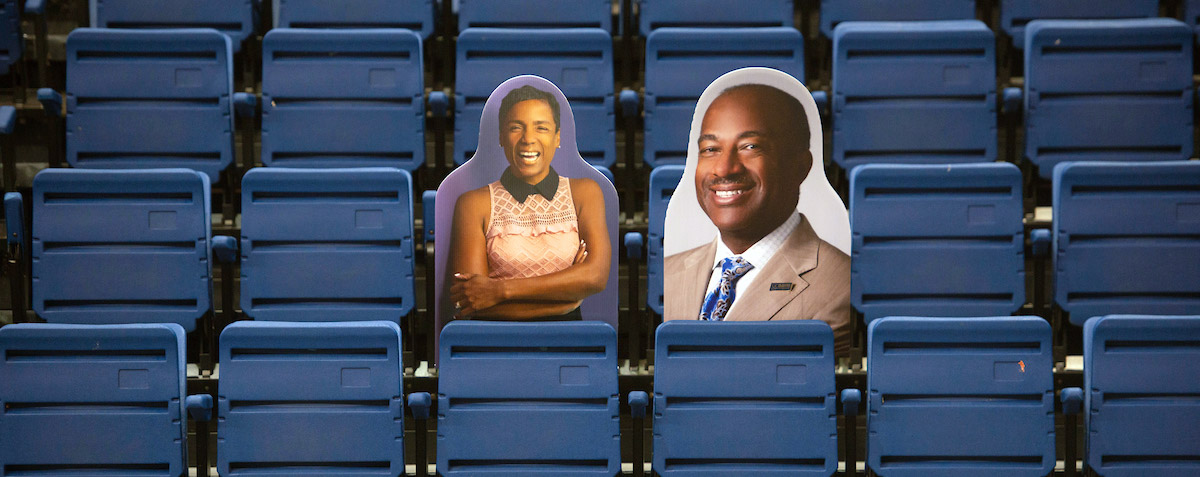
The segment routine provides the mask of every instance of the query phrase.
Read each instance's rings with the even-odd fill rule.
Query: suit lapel
[[[801,276],[816,267],[819,242],[808,221],[803,219],[768,263],[764,266],[751,284],[745,295],[736,297],[737,304],[725,319],[729,321],[760,321],[786,317],[778,316],[780,311],[803,292],[809,285]],[[771,285],[780,283],[793,284],[790,290],[771,290]]]
[[[692,319],[698,319],[700,310],[706,295],[716,251],[716,238],[705,247],[703,252],[690,255],[684,267],[688,274],[683,277],[664,277],[664,279],[671,280],[677,279],[683,282],[684,292],[681,296],[688,298],[684,308]]]

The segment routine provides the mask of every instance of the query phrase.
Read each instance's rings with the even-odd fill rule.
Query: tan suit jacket
[[[778,252],[762,267],[748,290],[735,298],[736,305],[726,317],[725,321],[745,321],[819,319],[828,323],[834,331],[836,356],[845,356],[850,348],[852,311],[850,303],[850,257],[817,236],[805,218],[787,239]],[[705,297],[715,258],[717,244],[715,239],[709,244],[666,257],[664,263],[664,320],[697,320]],[[771,286],[783,283],[792,283],[790,290],[784,285]]]

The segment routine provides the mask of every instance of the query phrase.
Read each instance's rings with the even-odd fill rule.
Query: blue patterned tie
[[[699,316],[699,320],[723,321],[735,298],[737,281],[755,266],[739,256],[735,258],[724,258],[721,265],[721,277],[716,288],[707,295]]]

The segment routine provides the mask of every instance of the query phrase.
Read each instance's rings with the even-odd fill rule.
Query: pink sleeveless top
[[[578,224],[568,178],[562,177],[553,198],[549,201],[537,193],[529,195],[523,203],[518,202],[498,181],[489,184],[491,203],[491,212],[486,232],[486,243],[489,273],[489,277],[499,279],[524,278],[544,275],[565,269],[571,266],[579,246]]]

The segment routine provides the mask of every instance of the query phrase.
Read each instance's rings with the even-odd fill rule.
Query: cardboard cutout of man
[[[762,68],[749,68],[728,73],[712,83],[702,96],[694,116],[686,172],[668,207],[664,267],[664,319],[743,321],[818,319],[829,323],[834,330],[837,354],[844,355],[849,350],[851,325],[849,235],[847,211],[826,180],[821,165],[821,130],[816,106],[804,85],[783,72]],[[688,203],[695,204],[704,218],[684,218]],[[704,221],[717,230],[711,236],[696,232],[705,230]],[[843,247],[832,243],[844,239]]]

